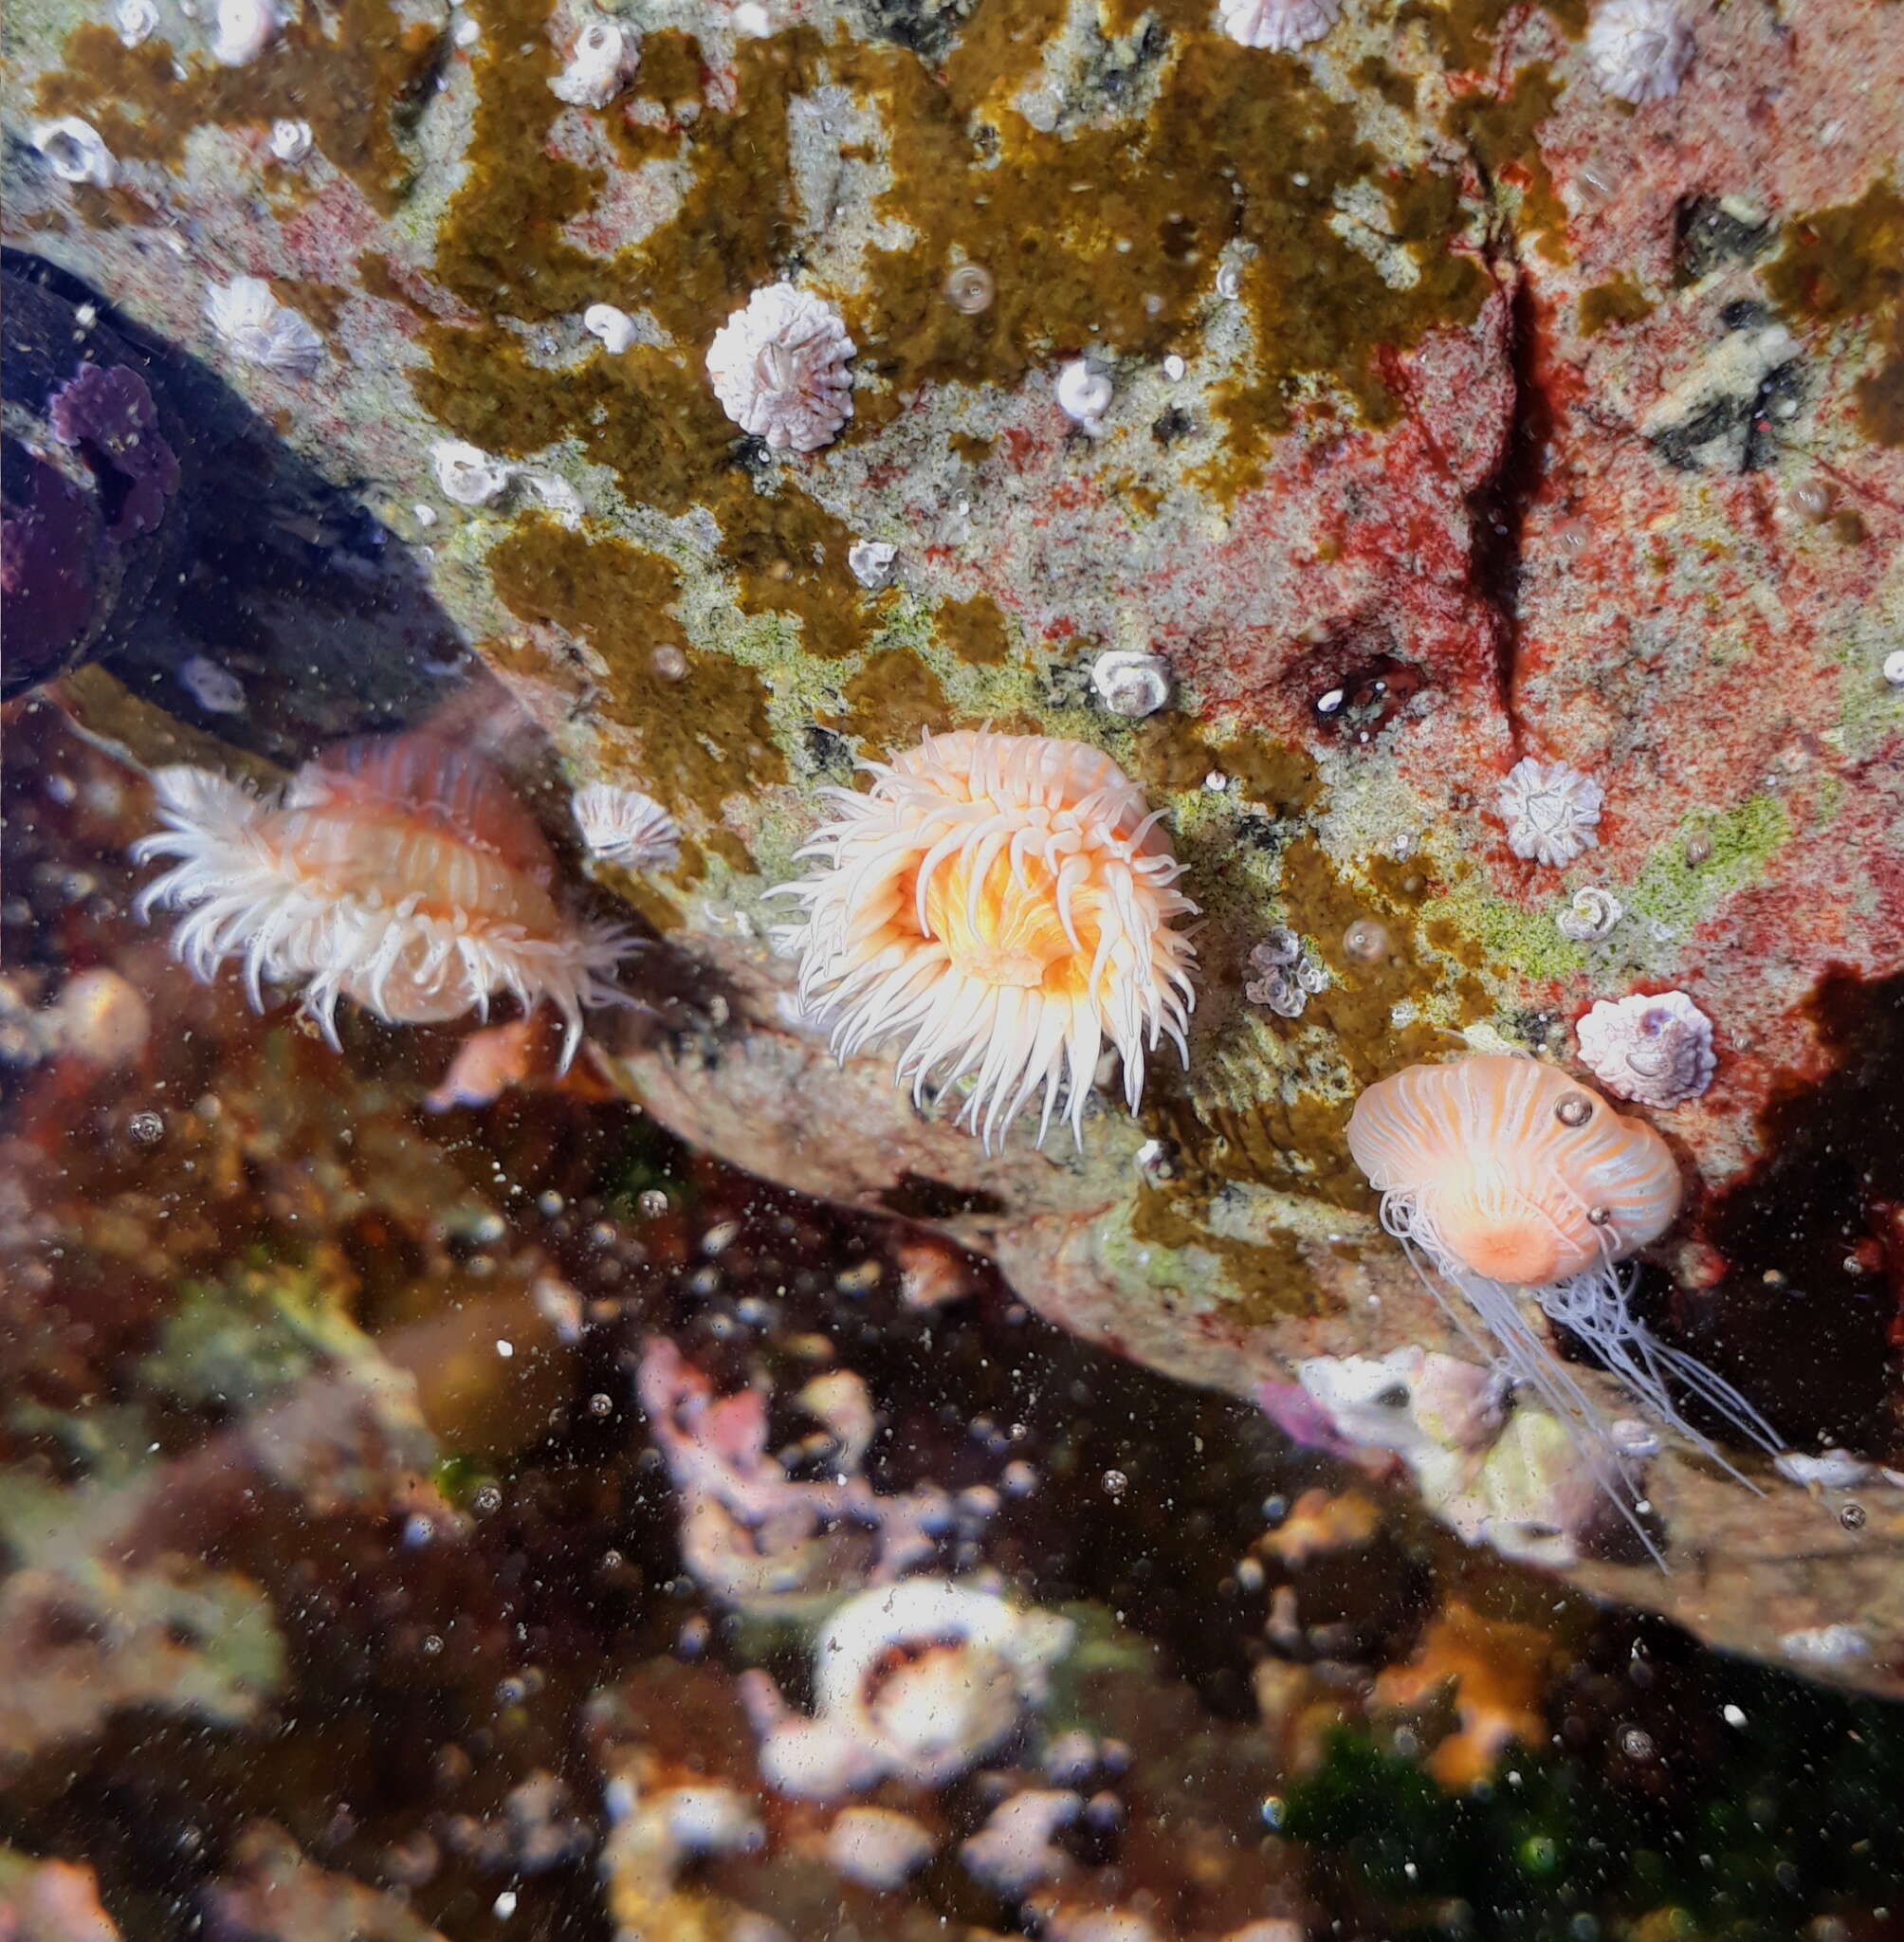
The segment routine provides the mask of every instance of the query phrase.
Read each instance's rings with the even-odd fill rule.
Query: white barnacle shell
[[[1623,905],[1609,891],[1600,887],[1584,887],[1575,892],[1568,907],[1556,920],[1557,929],[1569,941],[1583,944],[1599,942],[1610,935],[1624,914]]]
[[[1657,1108],[1672,1107],[1706,1091],[1715,1069],[1711,1021],[1684,992],[1674,991],[1657,995],[1633,994],[1618,1000],[1600,1000],[1581,1018],[1576,1028],[1581,1060],[1607,1089],[1620,1096]]]
[[[898,547],[890,542],[863,540],[853,542],[848,549],[848,566],[856,581],[870,590],[878,591],[890,583]]]
[[[309,156],[313,145],[313,131],[308,121],[292,119],[282,119],[274,121],[269,137],[269,150],[274,158],[287,166],[299,164]]]
[[[602,342],[611,354],[618,355],[627,350],[635,340],[636,327],[625,312],[611,304],[595,302],[583,311],[583,328]]]
[[[256,277],[239,276],[227,285],[211,284],[207,298],[207,313],[219,338],[241,359],[286,376],[307,377],[315,372],[324,354],[323,339],[305,319],[275,300],[268,283]]]
[[[577,827],[592,854],[639,870],[671,869],[679,862],[681,840],[680,827],[662,806],[639,791],[598,782],[577,792],[571,804]]]
[[[1098,655],[1091,666],[1091,684],[1108,710],[1124,718],[1140,719],[1154,714],[1169,704],[1172,690],[1170,669],[1163,658],[1153,653],[1111,649]]]
[[[211,50],[212,60],[223,66],[242,66],[256,59],[273,40],[281,25],[274,0],[218,0],[216,14],[216,32]]]
[[[1869,1657],[1872,1649],[1869,1638],[1858,1625],[1840,1622],[1822,1626],[1798,1629],[1782,1635],[1779,1641],[1781,1650],[1785,1657],[1798,1662],[1823,1665],[1840,1664]]]
[[[639,62],[639,42],[634,36],[612,22],[596,22],[586,28],[576,41],[569,63],[548,82],[551,89],[562,101],[597,109],[605,107],[633,76]]]
[[[1338,21],[1342,10],[1341,0],[1219,0],[1218,20],[1222,30],[1236,42],[1247,47],[1270,50],[1293,50],[1323,38]]]
[[[1599,783],[1564,762],[1544,763],[1530,757],[1518,761],[1505,777],[1497,799],[1498,812],[1507,828],[1509,844],[1515,854],[1549,866],[1563,866],[1598,843],[1597,831],[1605,794]]]
[[[73,183],[88,182],[104,189],[115,180],[116,162],[100,133],[89,123],[77,117],[69,116],[38,124],[32,131],[31,141],[59,178]]]
[[[1585,53],[1603,92],[1637,104],[1668,98],[1676,92],[1694,54],[1693,33],[1676,0],[1603,0],[1592,15],[1585,40]]]
[[[705,360],[718,398],[729,418],[777,450],[813,451],[831,442],[851,413],[851,380],[845,368],[855,349],[837,312],[823,301],[784,282],[755,291],[745,306],[734,312],[713,339]]]
[[[1102,416],[1111,403],[1113,393],[1110,378],[1085,359],[1075,359],[1064,366],[1058,375],[1055,389],[1058,405],[1066,415],[1089,431],[1095,431]]]
[[[477,507],[495,500],[504,491],[513,476],[513,467],[466,442],[446,439],[431,445],[431,467],[440,488],[454,504]]]
[[[139,46],[156,30],[160,18],[156,0],[119,0],[114,15],[116,30],[122,45],[129,48]]]

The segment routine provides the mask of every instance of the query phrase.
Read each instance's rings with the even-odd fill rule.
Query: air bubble
[[[976,263],[965,263],[954,266],[945,277],[943,287],[946,299],[956,310],[965,315],[978,315],[989,308],[995,297],[995,284],[991,273]]]
[[[1349,960],[1365,964],[1377,964],[1386,959],[1390,952],[1390,939],[1384,926],[1371,918],[1358,918],[1347,926],[1343,937],[1343,949]]]
[[[1576,1127],[1585,1125],[1592,1115],[1593,1102],[1584,1093],[1569,1093],[1561,1099],[1555,1107],[1555,1117],[1564,1125]]]

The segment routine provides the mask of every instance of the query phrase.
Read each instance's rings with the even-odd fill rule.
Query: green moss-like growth
[[[1655,851],[1635,883],[1621,894],[1630,915],[1664,925],[1677,935],[1684,935],[1708,918],[1724,898],[1760,877],[1767,859],[1788,839],[1792,830],[1788,812],[1777,798],[1759,795],[1732,810],[1706,818],[1692,818]],[[1696,837],[1706,852],[1696,864],[1689,859],[1688,843]]]
[[[162,1327],[156,1349],[141,1363],[141,1383],[151,1391],[189,1407],[246,1412],[320,1366],[373,1359],[376,1352],[320,1273],[255,1258],[229,1270],[221,1280],[187,1282],[180,1291],[179,1305]]]
[[[1895,1713],[1735,1662],[1712,1661],[1696,1703],[1722,1739],[1689,1733],[1688,1758],[1659,1764],[1644,1785],[1619,1783],[1577,1760],[1565,1765],[1548,1751],[1515,1749],[1493,1785],[1462,1795],[1445,1792],[1414,1759],[1384,1751],[1365,1732],[1334,1734],[1320,1768],[1289,1790],[1282,1831],[1313,1846],[1333,1904],[1364,1912],[1354,1931],[1407,1938],[1445,1937],[1449,1906],[1464,1909],[1461,1933],[1482,1942],[1577,1942],[1582,1935],[1693,1935],[1769,1942],[1811,1932],[1806,1920],[1890,1904],[1904,1872],[1904,1835],[1895,1806],[1904,1792],[1904,1733]],[[1716,1725],[1729,1706],[1747,1723],[1738,1729]]]

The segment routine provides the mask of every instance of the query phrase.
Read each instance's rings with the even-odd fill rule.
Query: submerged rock
[[[1883,0],[1825,0],[1799,37],[1760,13],[1604,5],[1588,30],[1547,11],[1394,22],[1328,9],[1168,9],[1140,28],[1054,13],[1001,38],[980,9],[851,7],[796,26],[755,7],[628,33],[586,87],[572,73],[578,22],[541,0],[401,9],[373,0],[374,28],[334,45],[314,16],[287,18],[247,67],[55,5],[18,24],[14,133],[70,116],[115,136],[110,189],[21,148],[11,233],[173,343],[202,342],[205,290],[268,285],[278,359],[228,370],[311,481],[347,482],[370,513],[342,522],[335,493],[225,492],[246,538],[170,628],[113,659],[123,686],[217,740],[193,760],[297,763],[350,729],[417,724],[457,685],[528,715],[574,782],[639,790],[680,825],[679,861],[614,890],[667,940],[679,1007],[602,1026],[616,1083],[692,1142],[787,1186],[935,1226],[998,1258],[1028,1304],[1154,1366],[1246,1396],[1309,1361],[1465,1351],[1379,1228],[1343,1137],[1355,1095],[1405,1065],[1477,1048],[1566,1057],[1565,1022],[1607,996],[1679,990],[1722,1030],[1711,1089],[1679,1087],[1672,1134],[1706,1194],[1646,1270],[1662,1337],[1713,1361],[1793,1444],[1897,1460],[1896,1254],[1866,1232],[1867,1188],[1833,1180],[1818,1218],[1872,1299],[1823,1265],[1843,1340],[1765,1293],[1775,1245],[1722,1211],[1780,1168],[1779,1102],[1831,1082],[1841,1053],[1807,1001],[1826,976],[1868,983],[1904,959],[1904,880],[1895,863],[1904,699],[1882,672],[1896,641],[1902,457],[1894,258],[1904,96]],[[872,1045],[837,1067],[803,1019],[767,904],[853,766],[985,722],[1101,750],[1164,816],[1207,967],[1181,1072],[1153,1060],[1135,1114],[1104,1072],[1076,1157],[966,1139],[957,1087],[909,1099]],[[1580,1558],[1569,1573],[1763,1655],[1869,1596],[1875,1650],[1833,1675],[1895,1687],[1899,1533],[1886,1513],[1816,1550],[1814,1505],[1774,1474],[1763,1502],[1666,1447],[1650,1475],[1667,1552],[1711,1561],[1701,1580]],[[834,307],[824,419],[789,426],[723,411],[703,363],[735,312],[795,273]],[[174,733],[96,671],[67,698],[152,760]],[[1250,951],[1286,930],[1318,962],[1254,1004]],[[49,669],[98,628],[65,578],[49,591]],[[1559,818],[1500,819],[1502,785],[1530,771],[1561,787]],[[46,479],[46,517],[96,555],[101,514]],[[723,354],[723,396],[765,395],[786,374]],[[312,137],[291,178],[267,132],[296,117]],[[608,302],[632,333],[606,357],[586,320]],[[1146,680],[1092,683],[1106,655],[1142,653]],[[146,467],[119,510],[142,522],[159,475]],[[228,655],[247,708],[196,666]]]

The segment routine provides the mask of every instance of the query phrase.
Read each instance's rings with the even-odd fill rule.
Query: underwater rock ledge
[[[1871,1166],[1843,1177],[1783,1150],[1855,1060],[1820,994],[1894,1015],[1904,947],[1904,434],[1898,283],[1904,64],[1882,0],[1824,0],[1793,27],[1733,8],[1700,13],[1667,73],[1632,75],[1596,47],[1581,9],[1369,8],[1293,51],[1238,45],[1205,6],[977,7],[923,50],[872,35],[860,9],[815,7],[754,35],[724,9],[648,9],[596,84],[574,80],[584,12],[548,0],[374,5],[346,37],[307,11],[236,66],[190,21],[134,45],[74,4],[35,9],[9,47],[8,235],[215,372],[307,470],[369,511],[378,548],[305,521],[259,610],[166,657],[149,639],[116,678],[234,753],[292,766],[361,721],[422,726],[464,682],[438,628],[538,726],[570,781],[640,788],[683,826],[672,870],[598,876],[665,939],[688,1011],[597,1023],[618,1081],[684,1138],[801,1191],[927,1221],[992,1254],[1039,1311],[1160,1369],[1252,1396],[1314,1364],[1461,1347],[1377,1225],[1343,1133],[1356,1093],[1406,1065],[1476,1047],[1575,1059],[1575,1024],[1597,1002],[1679,993],[1712,1026],[1712,1082],[1654,1114],[1696,1187],[1647,1285],[1666,1327],[1739,1385],[1803,1456],[1844,1443],[1875,1480],[1851,1499],[1764,1471],[1765,1500],[1665,1450],[1650,1482],[1675,1571],[1589,1561],[1563,1540],[1547,1560],[1591,1588],[1668,1610],[1709,1639],[1889,1693],[1904,1682],[1904,1496],[1882,1476],[1904,1454],[1895,1195]],[[998,1155],[910,1104],[876,1053],[837,1067],[797,1010],[766,901],[856,762],[984,722],[1102,748],[1163,813],[1204,924],[1187,1072],[1155,1061],[1138,1117],[1094,1103],[1081,1156],[1015,1134]],[[731,421],[705,367],[718,331],[759,292],[787,282],[828,307],[829,443],[778,453]],[[145,760],[170,760],[168,718],[121,707],[110,729]],[[1158,663],[1142,685],[1092,678],[1113,652]]]

